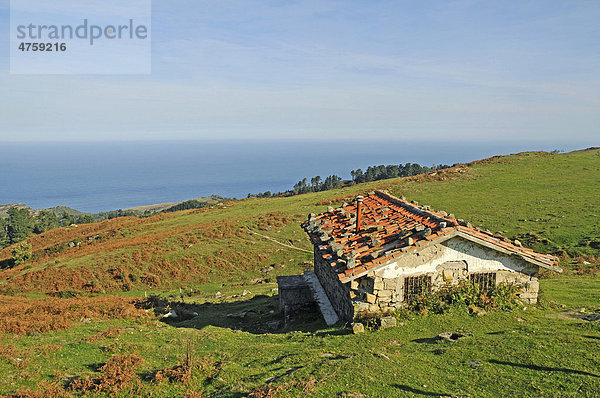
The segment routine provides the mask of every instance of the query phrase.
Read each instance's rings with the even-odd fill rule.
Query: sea
[[[64,206],[91,213],[161,203],[178,201],[215,194],[240,199],[251,193],[285,191],[305,177],[336,175],[349,180],[351,170],[381,164],[418,163],[422,165],[461,163],[496,155],[535,150],[572,150],[585,148],[544,141],[536,142],[464,142],[428,140],[392,141],[378,139],[366,141],[325,140],[317,141],[162,141],[140,142],[70,142],[0,143],[0,204],[23,203],[35,209]]]

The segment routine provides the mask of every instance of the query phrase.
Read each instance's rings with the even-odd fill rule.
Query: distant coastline
[[[0,204],[21,203],[35,209],[40,209],[64,206],[86,213],[93,213],[163,203],[175,203],[192,198],[205,197],[216,194],[228,197],[244,198],[250,193],[286,191],[304,177],[335,174],[344,179],[350,179],[349,170],[381,164],[418,163],[423,165],[460,163],[495,155],[532,150],[570,150],[585,147],[576,143],[565,145],[549,142],[543,144],[487,142],[458,143],[443,141],[414,141],[202,141],[54,143],[3,143],[0,147]]]

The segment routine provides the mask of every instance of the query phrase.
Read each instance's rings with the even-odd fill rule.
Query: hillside
[[[179,204],[183,203],[185,201],[176,201],[178,202],[159,203],[161,204],[145,205],[137,206],[125,209],[123,210],[138,212],[142,214],[146,212],[160,212],[167,209]],[[212,195],[209,197],[201,197],[190,199],[209,204],[215,204],[224,200],[224,198],[219,195]]]
[[[65,206],[56,206],[54,207],[42,210],[47,210],[53,212],[56,216],[60,216],[64,213],[74,216],[82,216],[87,214],[89,213],[82,212],[78,210]]]
[[[6,217],[8,213],[8,212],[11,208],[24,209],[30,209],[29,207],[23,204],[19,203],[14,203],[12,204],[6,204],[0,205],[0,217]]]
[[[394,193],[447,212],[494,232],[498,231],[509,237],[516,237],[537,250],[574,257],[600,254],[600,185],[597,179],[600,162],[599,149],[565,154],[527,153],[491,159],[453,168],[431,175],[381,181],[330,191],[284,198],[248,199],[220,204],[203,209],[163,214],[144,219],[120,218],[94,224],[56,229],[31,238],[36,260],[25,266],[0,272],[0,291],[54,292],[66,289],[93,292],[162,288],[203,282],[242,281],[259,277],[258,269],[270,266],[292,266],[310,260],[310,254],[274,246],[272,242],[252,235],[249,230],[261,231],[283,242],[290,242],[307,250],[311,249],[298,224],[308,212],[322,212],[327,204],[337,204],[375,188],[386,188]],[[10,248],[0,251],[0,262],[10,259]]]
[[[96,219],[100,219],[109,212],[104,212],[93,214],[84,212],[65,206],[57,206],[45,209],[33,209],[21,203],[16,203],[14,204],[10,204],[0,205],[0,217],[6,217],[10,208],[25,209],[30,210],[33,214],[37,214],[41,210],[46,210],[51,212],[60,217],[63,213],[74,216],[93,215]],[[176,205],[187,201],[178,201],[176,202],[172,202],[138,206],[122,209],[124,211],[129,211],[141,215],[147,212],[160,212]],[[213,195],[209,197],[200,197],[192,199],[202,203],[215,204],[227,199],[219,195]]]
[[[125,385],[122,395],[152,392],[158,396],[182,396],[193,390],[204,390],[208,396],[242,396],[254,390],[255,396],[301,395],[330,396],[450,395],[497,396],[506,389],[513,396],[544,396],[560,390],[567,396],[590,396],[600,388],[599,361],[592,353],[600,334],[598,323],[547,317],[566,307],[600,308],[597,271],[600,252],[600,149],[561,154],[525,153],[487,159],[425,175],[373,182],[340,189],[289,197],[240,200],[214,204],[207,208],[157,215],[142,219],[124,217],[91,224],[56,229],[30,238],[35,258],[25,265],[0,271],[0,293],[4,302],[0,359],[0,393],[13,393],[20,387],[34,390],[69,387],[74,377],[99,375],[98,365],[115,354],[134,353],[145,358],[136,372],[144,374],[174,366],[187,351],[185,342],[191,340],[199,364],[188,382],[178,383],[175,376],[162,382],[146,381]],[[311,266],[312,248],[298,224],[311,212],[323,212],[328,204],[335,205],[378,187],[455,215],[481,227],[517,239],[537,250],[560,255],[566,274],[541,281],[547,307],[490,314],[480,319],[456,313],[406,319],[407,326],[360,336],[349,335],[342,326],[326,329],[314,313],[276,331],[266,325],[281,320],[276,308],[275,275],[296,273]],[[176,307],[199,315],[165,325],[127,301],[156,293],[164,299],[154,299],[155,307]],[[436,343],[431,337],[448,330],[461,330],[472,336],[457,345]],[[16,319],[17,314],[53,313],[63,316],[61,323]],[[10,265],[9,247],[0,252],[0,264]],[[120,300],[117,308],[102,310],[110,299]],[[54,307],[78,309],[70,317]],[[53,296],[46,309],[39,298]],[[91,390],[72,388],[74,394]],[[38,386],[41,379],[53,384]],[[48,369],[36,376],[36,368]],[[26,354],[27,361],[15,360]],[[483,363],[474,367],[467,361]]]

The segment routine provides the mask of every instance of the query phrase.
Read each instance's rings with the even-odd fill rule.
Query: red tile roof
[[[406,253],[433,242],[445,240],[455,236],[460,236],[505,253],[518,256],[531,263],[560,272],[555,256],[537,253],[532,250],[518,246],[506,238],[478,229],[443,212],[432,211],[426,206],[419,206],[381,191],[377,191],[364,198],[361,206],[360,229],[356,233],[356,202],[344,205],[338,209],[329,208],[327,212],[319,215],[310,214],[308,220],[302,223],[302,227],[306,230],[312,241],[318,248],[318,254],[331,264],[342,282],[350,281],[391,260],[396,259]]]

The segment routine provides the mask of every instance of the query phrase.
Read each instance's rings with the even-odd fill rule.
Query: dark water
[[[0,204],[20,202],[34,208],[44,208],[63,205],[87,212],[96,212],[142,205],[176,201],[214,194],[241,198],[248,194],[269,190],[275,192],[291,188],[300,178],[335,174],[348,179],[350,170],[377,164],[419,163],[425,165],[464,162],[499,154],[504,154],[528,150],[578,149],[584,146],[570,147],[553,143],[510,143],[394,142],[357,142],[325,141],[317,142],[251,141],[193,142],[50,143],[0,143]]]

